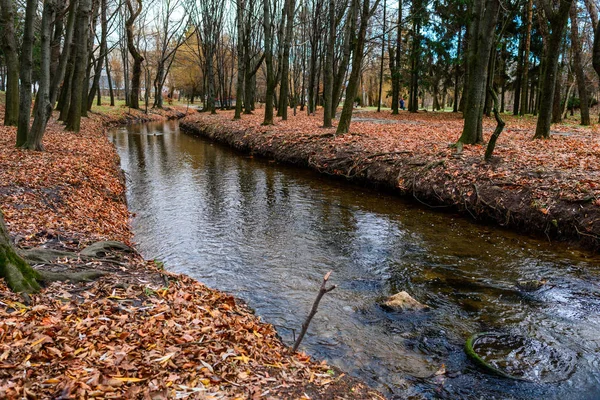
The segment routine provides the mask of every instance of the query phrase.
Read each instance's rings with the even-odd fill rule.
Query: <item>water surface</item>
[[[129,209],[135,214],[133,226],[138,247],[146,258],[162,259],[170,270],[185,273],[210,286],[227,291],[247,301],[265,321],[276,325],[284,341],[289,344],[309,310],[325,273],[333,270],[331,281],[339,287],[325,296],[301,348],[310,354],[326,360],[395,398],[514,398],[583,399],[600,398],[600,295],[598,258],[566,247],[471,223],[453,214],[434,212],[391,196],[326,178],[310,172],[243,155],[213,143],[181,133],[175,123],[138,125],[113,131],[110,136],[117,147],[127,177]],[[551,383],[514,381],[486,373],[464,356],[463,345],[469,335],[483,330],[529,337],[556,350],[560,356],[574,363],[565,379]],[[432,309],[426,313],[395,313],[378,306],[380,300],[403,289]],[[543,278],[549,283],[533,293],[517,289],[516,281]]]

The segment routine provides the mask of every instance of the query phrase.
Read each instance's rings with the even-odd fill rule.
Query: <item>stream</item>
[[[324,177],[314,172],[252,157],[179,131],[177,122],[128,126],[108,133],[117,148],[127,179],[127,194],[137,246],[145,258],[163,260],[169,270],[189,275],[209,286],[230,293],[246,301],[264,321],[275,325],[284,342],[291,345],[318,292],[323,276],[331,270],[330,282],[339,286],[324,297],[300,349],[319,359],[324,359],[393,398],[430,399],[532,399],[600,399],[600,257],[579,250],[471,222],[457,214],[435,211],[384,193]],[[529,338],[552,349],[554,358],[541,359],[529,381],[519,381],[490,374],[470,360],[463,351],[466,339],[476,332],[495,332]],[[384,298],[400,291],[405,291],[431,309],[427,311],[396,313],[378,305]],[[545,285],[534,291],[520,290],[515,283],[522,280],[545,280]],[[557,378],[546,379],[541,369],[561,372]],[[525,355],[509,351],[507,356],[517,360]]]

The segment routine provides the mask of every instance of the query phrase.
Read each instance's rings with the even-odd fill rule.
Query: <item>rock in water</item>
[[[428,310],[429,307],[419,302],[412,297],[405,291],[402,291],[392,296],[388,297],[382,305],[395,311],[413,311]]]
[[[530,291],[535,291],[539,289],[547,283],[547,281],[545,280],[522,280],[517,282],[517,287],[522,290],[525,291],[532,292]]]

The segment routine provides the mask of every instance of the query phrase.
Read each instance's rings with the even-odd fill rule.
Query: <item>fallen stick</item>
[[[337,285],[334,285],[328,288],[326,286],[328,280],[332,272],[333,271],[329,271],[324,277],[320,289],[314,302],[311,311],[302,325],[302,329],[292,348],[292,352],[296,352],[299,346],[302,341],[312,319],[317,312],[318,306],[321,299],[325,294],[331,291],[337,287]]]

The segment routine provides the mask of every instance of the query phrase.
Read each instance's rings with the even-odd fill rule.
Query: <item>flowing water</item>
[[[317,174],[240,154],[222,146],[178,132],[177,122],[131,126],[110,132],[127,176],[129,207],[135,215],[133,226],[138,247],[146,258],[162,259],[170,270],[187,274],[209,285],[244,299],[267,322],[274,324],[285,342],[289,344],[309,310],[325,273],[333,270],[331,281],[339,287],[325,296],[301,348],[310,354],[323,359],[362,379],[392,398],[495,398],[600,399],[600,258],[562,246],[471,223],[457,215],[421,208],[393,196],[322,177]],[[507,337],[527,338],[518,343],[535,343],[527,349],[503,350],[508,364],[531,365],[526,382],[488,374],[464,355],[464,341],[476,332],[490,332]],[[383,298],[403,290],[431,308],[425,312],[392,312],[378,305]],[[520,290],[515,283],[521,280],[546,280],[546,284],[534,291]],[[544,379],[549,370],[554,379]]]

